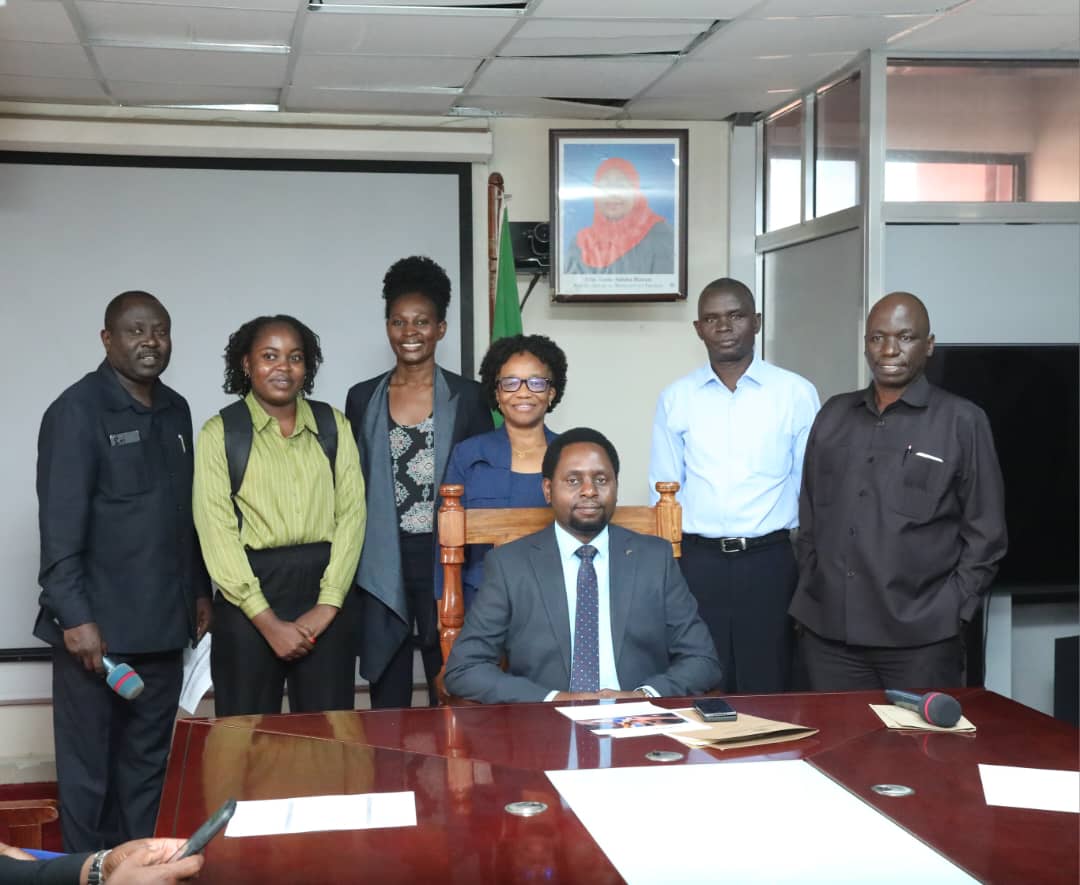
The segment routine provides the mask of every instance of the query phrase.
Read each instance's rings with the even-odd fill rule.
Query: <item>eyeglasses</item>
[[[536,393],[541,393],[549,389],[551,383],[551,379],[538,376],[531,376],[526,379],[513,376],[508,376],[497,379],[497,384],[502,391],[510,393],[517,392],[524,383],[529,391]]]

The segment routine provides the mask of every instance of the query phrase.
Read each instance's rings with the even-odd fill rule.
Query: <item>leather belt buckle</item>
[[[730,553],[743,552],[747,550],[747,539],[744,537],[733,537],[729,538],[720,538],[721,550],[724,553]]]

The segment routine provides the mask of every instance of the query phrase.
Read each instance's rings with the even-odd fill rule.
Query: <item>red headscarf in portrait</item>
[[[608,219],[601,211],[598,204],[594,206],[593,224],[577,233],[576,240],[584,264],[590,267],[601,268],[609,266],[640,243],[656,223],[663,221],[663,217],[650,209],[645,195],[641,192],[639,174],[631,162],[614,156],[601,163],[594,177],[594,184],[599,187],[604,176],[611,171],[617,171],[624,175],[635,192],[633,206],[625,216],[617,220]]]

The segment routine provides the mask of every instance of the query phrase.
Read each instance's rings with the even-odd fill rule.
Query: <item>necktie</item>
[[[590,545],[584,545],[575,552],[581,561],[577,579],[575,625],[570,684],[570,692],[595,692],[599,690],[598,607],[598,585],[596,573],[592,561],[597,552],[596,548]]]

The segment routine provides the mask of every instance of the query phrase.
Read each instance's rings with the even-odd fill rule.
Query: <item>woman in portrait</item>
[[[446,271],[430,258],[413,256],[395,262],[385,275],[383,286],[387,337],[396,362],[391,370],[355,385],[349,392],[345,411],[356,433],[367,490],[368,530],[356,580],[360,597],[357,645],[361,674],[371,682],[371,703],[373,708],[408,707],[411,703],[415,629],[428,684],[430,704],[437,703],[434,680],[442,664],[434,597],[434,535],[435,500],[454,443],[492,428],[492,419],[479,384],[444,369],[436,364],[436,348],[446,333],[451,287]]]
[[[365,520],[364,486],[353,433],[343,414],[324,403],[307,400],[323,357],[316,334],[292,316],[280,315],[252,319],[231,335],[225,353],[225,391],[243,398],[207,421],[200,434],[195,457],[193,513],[206,566],[217,587],[211,663],[217,716],[280,712],[283,686],[287,681],[290,711],[304,713],[355,707],[354,657],[348,619],[341,613],[348,600],[364,536]]]
[[[639,173],[632,163],[619,157],[605,159],[599,166],[594,177],[594,207],[592,224],[579,231],[570,243],[563,272],[573,274],[674,274],[674,229],[664,217],[653,211],[641,186]]]
[[[516,335],[494,341],[482,361],[480,371],[481,383],[491,408],[502,413],[504,424],[496,430],[465,440],[454,447],[443,483],[463,485],[462,507],[469,508],[546,507],[541,481],[541,466],[548,442],[556,436],[545,424],[545,419],[563,397],[566,383],[567,365],[565,354],[551,339],[541,335]],[[483,557],[489,545],[473,545],[468,551],[462,577],[464,601],[467,607],[481,582]]]

